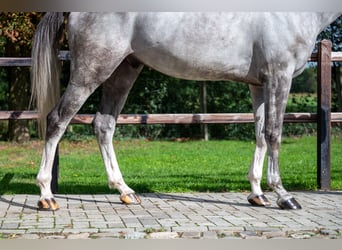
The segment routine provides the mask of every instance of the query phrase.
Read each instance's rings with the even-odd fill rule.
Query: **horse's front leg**
[[[129,63],[125,59],[108,80],[103,85],[103,92],[100,107],[93,122],[94,128],[108,177],[108,187],[117,189],[120,193],[120,200],[126,204],[140,204],[141,200],[129,186],[125,182],[122,176],[115,154],[113,144],[113,137],[118,116],[126,100],[128,93],[142,68],[140,64],[132,61]]]
[[[125,182],[121,173],[114,150],[113,141],[112,141],[115,128],[116,121],[114,116],[98,111],[94,120],[94,125],[95,133],[97,137],[99,146],[101,152],[107,175],[109,188],[116,189],[120,192],[120,199],[123,203],[128,204],[140,204],[141,202],[140,198],[135,194],[134,190],[129,187]]]
[[[250,182],[252,192],[247,198],[249,202],[253,205],[260,206],[269,206],[270,204],[269,200],[265,196],[261,188],[261,183],[263,166],[265,155],[267,148],[264,132],[264,103],[263,88],[264,87],[260,86],[251,85],[249,86],[252,99],[254,115],[255,123],[256,145],[253,160],[251,164],[250,169],[248,174],[248,178]]]
[[[265,87],[266,88],[264,97],[265,101],[265,137],[267,145],[268,156],[267,171],[267,184],[277,193],[278,197],[277,203],[280,208],[287,209],[301,209],[300,204],[287,192],[283,186],[280,175],[279,162],[279,155],[281,140],[284,115],[289,92],[291,87],[292,73],[288,68],[286,69],[272,68],[268,73],[266,78]]]

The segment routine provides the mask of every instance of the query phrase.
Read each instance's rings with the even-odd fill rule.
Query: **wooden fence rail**
[[[183,114],[121,114],[118,118],[117,124],[129,125],[155,124],[224,124],[247,123],[254,123],[253,113],[197,113],[193,114],[185,113]],[[0,120],[34,120],[38,119],[38,113],[34,111],[0,111]],[[286,113],[284,119],[284,123],[316,123],[318,118],[317,113]],[[72,119],[71,124],[92,124],[95,115],[91,114],[78,114]],[[331,113],[331,123],[342,123],[342,112]]]
[[[317,178],[318,188],[324,190],[329,190],[331,178],[330,173],[330,161],[331,123],[342,123],[342,113],[330,113],[331,99],[331,62],[336,61],[342,62],[342,52],[331,52],[331,42],[323,39],[318,46],[318,52],[312,54],[308,61],[312,62],[317,61],[318,73],[317,81],[318,88],[317,92],[318,96],[318,102],[317,113],[285,113],[284,122],[299,123],[306,123],[310,122],[317,123],[318,130],[317,143]],[[253,114],[249,113],[213,113],[209,114],[121,114],[118,119],[118,124],[207,124],[240,123],[254,123]],[[0,120],[31,120],[39,118],[37,112],[31,111],[0,111]],[[31,66],[31,58],[10,58],[2,57],[0,60],[0,66]],[[89,114],[77,114],[70,123],[77,124],[91,124],[94,116]],[[51,185],[53,193],[56,193],[58,189],[58,152],[57,150],[53,170],[53,177]],[[60,60],[69,60],[69,51],[60,51],[59,56]]]
[[[0,57],[0,66],[8,67],[9,66],[31,66],[31,58],[15,57]],[[341,62],[342,60],[342,52],[331,52],[331,61]],[[70,58],[69,51],[61,50],[58,56],[60,60],[66,60],[64,61],[70,60]],[[312,54],[308,60],[310,62],[317,62],[318,60],[318,52],[314,52],[316,53],[312,53]]]

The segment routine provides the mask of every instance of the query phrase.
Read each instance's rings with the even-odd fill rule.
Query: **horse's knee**
[[[104,115],[97,113],[95,118],[93,122],[93,126],[94,132],[98,139],[102,141],[106,141],[110,140],[111,141],[115,128],[115,122],[114,117],[113,117],[109,115]]]
[[[279,151],[280,147],[281,134],[278,132],[266,132],[265,135],[265,141],[268,147],[270,153],[273,155],[277,152]]]
[[[114,130],[115,126],[115,122],[113,117],[109,115],[103,115],[99,113],[97,113],[95,118],[93,121],[93,126],[95,133],[99,134],[108,133],[108,131],[110,131]]]
[[[265,133],[265,141],[269,143],[278,143],[280,138],[280,132],[276,131],[272,131],[266,130]]]

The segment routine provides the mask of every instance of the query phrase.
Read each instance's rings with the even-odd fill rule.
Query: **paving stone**
[[[324,230],[320,230],[320,233],[323,235],[338,235],[338,232],[336,230],[322,229]]]
[[[197,239],[201,238],[201,232],[195,231],[185,231],[187,232],[183,232],[181,235],[181,238],[192,239]]]
[[[81,233],[77,234],[69,234],[67,237],[67,239],[88,239],[88,238],[90,234],[88,233]]]
[[[156,219],[152,218],[143,218],[139,220],[143,227],[151,227],[160,226],[160,225]]]
[[[288,237],[273,237],[268,239],[272,240],[294,240],[292,238]]]
[[[245,239],[259,238],[261,236],[255,231],[244,231],[239,233],[240,237],[244,238]]]
[[[22,239],[40,239],[40,236],[37,234],[24,234],[19,237]]]
[[[205,231],[207,232],[203,232],[202,238],[205,239],[218,239],[218,237],[217,232],[213,231]]]
[[[73,224],[73,228],[76,229],[80,229],[89,228],[90,226],[89,227],[89,222],[74,222]]]
[[[159,219],[158,221],[162,227],[170,227],[179,225],[177,223],[177,222],[172,219]]]
[[[275,239],[282,238],[290,239],[299,238],[321,239],[342,238],[342,192],[293,192],[295,197],[302,205],[304,209],[292,211],[279,209],[276,205],[266,208],[249,206],[246,200],[247,193],[190,193],[168,194],[141,194],[142,206],[127,206],[120,204],[118,195],[60,195],[56,196],[61,207],[59,211],[39,211],[18,206],[12,202],[30,205],[35,207],[40,195],[6,195],[1,197],[0,206],[0,234],[21,236],[31,234],[26,237],[36,237],[35,234],[41,237],[66,236],[66,235],[88,233],[92,237],[105,238],[109,235],[96,236],[92,234],[103,233],[112,234],[118,238],[131,237],[136,238],[148,236],[157,237],[167,237],[180,234],[187,237],[204,238],[215,238],[215,231],[217,237],[226,239],[259,238]],[[158,229],[163,228],[164,232],[154,232],[146,235],[146,228]],[[272,192],[264,194],[271,200],[277,200],[276,194]],[[167,236],[169,231],[173,233]]]
[[[62,230],[64,230],[59,228],[47,229],[38,228],[32,228],[34,229],[29,229],[25,232],[27,233],[36,234],[42,233],[45,234],[58,234],[62,233]]]
[[[25,226],[22,225],[17,228],[19,229],[23,229],[23,230],[36,228],[38,226],[34,225],[23,225]]]
[[[274,238],[279,237],[277,238],[282,237],[287,237],[287,236],[286,232],[282,231],[267,231],[269,232],[265,231],[267,232],[261,232],[263,233],[261,234],[267,238]]]
[[[38,223],[37,226],[37,228],[41,229],[45,229],[54,228],[54,224],[52,223]]]
[[[109,229],[110,228],[125,228],[125,226],[123,222],[119,222],[117,223],[107,223]]]
[[[55,239],[66,239],[66,236],[64,235],[42,235],[41,234],[40,239],[52,239],[50,240]]]
[[[90,227],[101,228],[107,228],[107,222],[105,222],[99,221],[101,222],[93,221],[95,222],[91,221],[90,223]]]
[[[187,226],[171,227],[172,231],[177,232],[201,232],[208,231],[208,228],[206,227],[201,227],[194,225],[185,225]]]
[[[22,234],[26,233],[26,230],[20,229],[0,229],[0,234],[15,234],[19,235],[17,234]]]
[[[309,239],[316,234],[306,233],[293,233],[295,234],[291,234],[290,237],[296,239]]]
[[[90,235],[90,238],[95,239],[109,239],[118,238],[123,234],[121,234],[117,232],[113,233],[114,232],[102,232],[98,233],[94,233]]]
[[[179,238],[179,234],[176,232],[153,232],[148,235],[148,238],[155,239],[172,239]]]
[[[127,239],[143,239],[147,237],[146,233],[138,232],[132,232],[134,233],[129,233],[124,236],[126,240]]]
[[[69,234],[70,233],[74,234],[85,233],[95,233],[99,232],[99,229],[95,228],[78,228],[74,229],[68,228],[66,228],[61,232]]]
[[[224,237],[220,237],[220,239],[227,240],[239,240],[243,239],[243,238],[236,236],[222,236]]]

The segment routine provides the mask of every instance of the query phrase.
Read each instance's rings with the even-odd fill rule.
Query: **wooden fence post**
[[[331,142],[331,53],[332,43],[327,40],[322,40],[318,45],[318,70],[317,74],[318,78],[317,94],[318,94],[318,106],[317,115],[318,113],[317,128],[318,132],[317,139],[317,178],[318,188],[322,190],[330,190],[331,180],[330,182],[331,173],[330,164]]]

